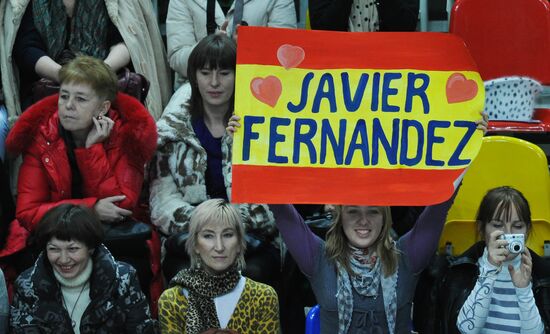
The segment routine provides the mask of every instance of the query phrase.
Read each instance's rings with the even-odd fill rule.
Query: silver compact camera
[[[525,246],[524,245],[525,241],[524,240],[524,234],[502,234],[499,239],[508,241],[508,243],[507,247],[510,253],[518,254],[523,252]]]

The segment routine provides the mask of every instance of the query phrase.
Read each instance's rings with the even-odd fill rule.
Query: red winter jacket
[[[19,171],[18,184],[18,193],[16,209],[16,220],[11,224],[7,247],[0,251],[0,257],[8,255],[25,247],[24,241],[10,242],[13,233],[21,233],[20,225],[30,232],[50,208],[65,203],[79,204],[92,208],[99,199],[119,195],[126,195],[125,199],[117,204],[121,208],[133,210],[138,201],[144,176],[144,167],[155,151],[157,135],[155,122],[146,109],[139,101],[120,92],[108,115],[116,123],[108,139],[89,148],[75,148],[75,157],[82,177],[84,198],[73,199],[71,193],[71,170],[64,141],[59,135],[58,130],[57,95],[45,98],[32,106],[21,115],[6,139],[7,150],[14,154],[23,154],[23,163]]]

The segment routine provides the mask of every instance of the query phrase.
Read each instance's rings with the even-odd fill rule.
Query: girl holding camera
[[[539,309],[543,312],[540,302],[544,294],[548,295],[548,288],[540,288],[549,273],[542,259],[528,249],[524,244],[532,228],[529,204],[520,191],[510,187],[498,187],[489,191],[482,200],[477,215],[477,231],[484,241],[477,243],[456,260],[450,270],[446,282],[449,299],[443,303],[449,311],[449,317],[443,317],[451,321],[458,311],[457,328],[462,333],[533,333],[540,334],[544,332],[544,325]],[[454,332],[452,322],[447,321],[448,329],[441,332]],[[548,311],[543,318],[548,327]]]

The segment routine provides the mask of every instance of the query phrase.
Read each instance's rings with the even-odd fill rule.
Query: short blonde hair
[[[240,248],[236,261],[238,270],[244,270],[245,266],[244,252],[246,251],[246,247],[245,232],[241,217],[235,206],[222,199],[211,199],[202,203],[196,207],[190,220],[189,229],[189,237],[186,243],[186,249],[191,261],[191,267],[197,267],[201,260],[199,255],[195,253],[198,235],[205,225],[209,223],[218,223],[223,225],[227,225],[235,229]]]
[[[95,91],[97,95],[106,100],[113,102],[116,98],[118,87],[118,80],[116,75],[112,69],[100,59],[88,56],[78,56],[62,67],[59,73],[60,84],[69,83],[87,84]]]

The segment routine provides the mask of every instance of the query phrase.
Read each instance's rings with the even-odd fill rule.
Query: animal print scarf
[[[47,47],[47,52],[50,57],[58,62],[63,50],[68,49],[75,54],[83,54],[95,57],[103,60],[108,55],[108,34],[110,19],[104,1],[92,0],[77,0],[76,2],[72,19],[68,18],[66,13],[65,6],[61,0],[32,0],[33,16],[34,23],[43,41]]]
[[[343,334],[347,333],[351,322],[353,311],[353,294],[352,290],[363,296],[372,297],[377,298],[380,284],[382,285],[382,294],[389,333],[393,334],[395,329],[396,314],[397,306],[397,284],[398,270],[390,276],[386,277],[381,273],[381,262],[376,253],[354,247],[350,245],[351,251],[350,267],[353,274],[351,276],[343,265],[337,262],[337,296],[339,328],[338,334]]]
[[[208,273],[202,269],[185,269],[179,272],[172,280],[171,285],[179,285],[186,289],[189,293],[188,300],[188,308],[186,316],[186,334],[197,334],[202,332],[211,328],[220,328],[214,301],[215,297],[226,294],[234,289],[239,281],[241,276],[235,264],[227,271],[219,275],[213,275]]]

